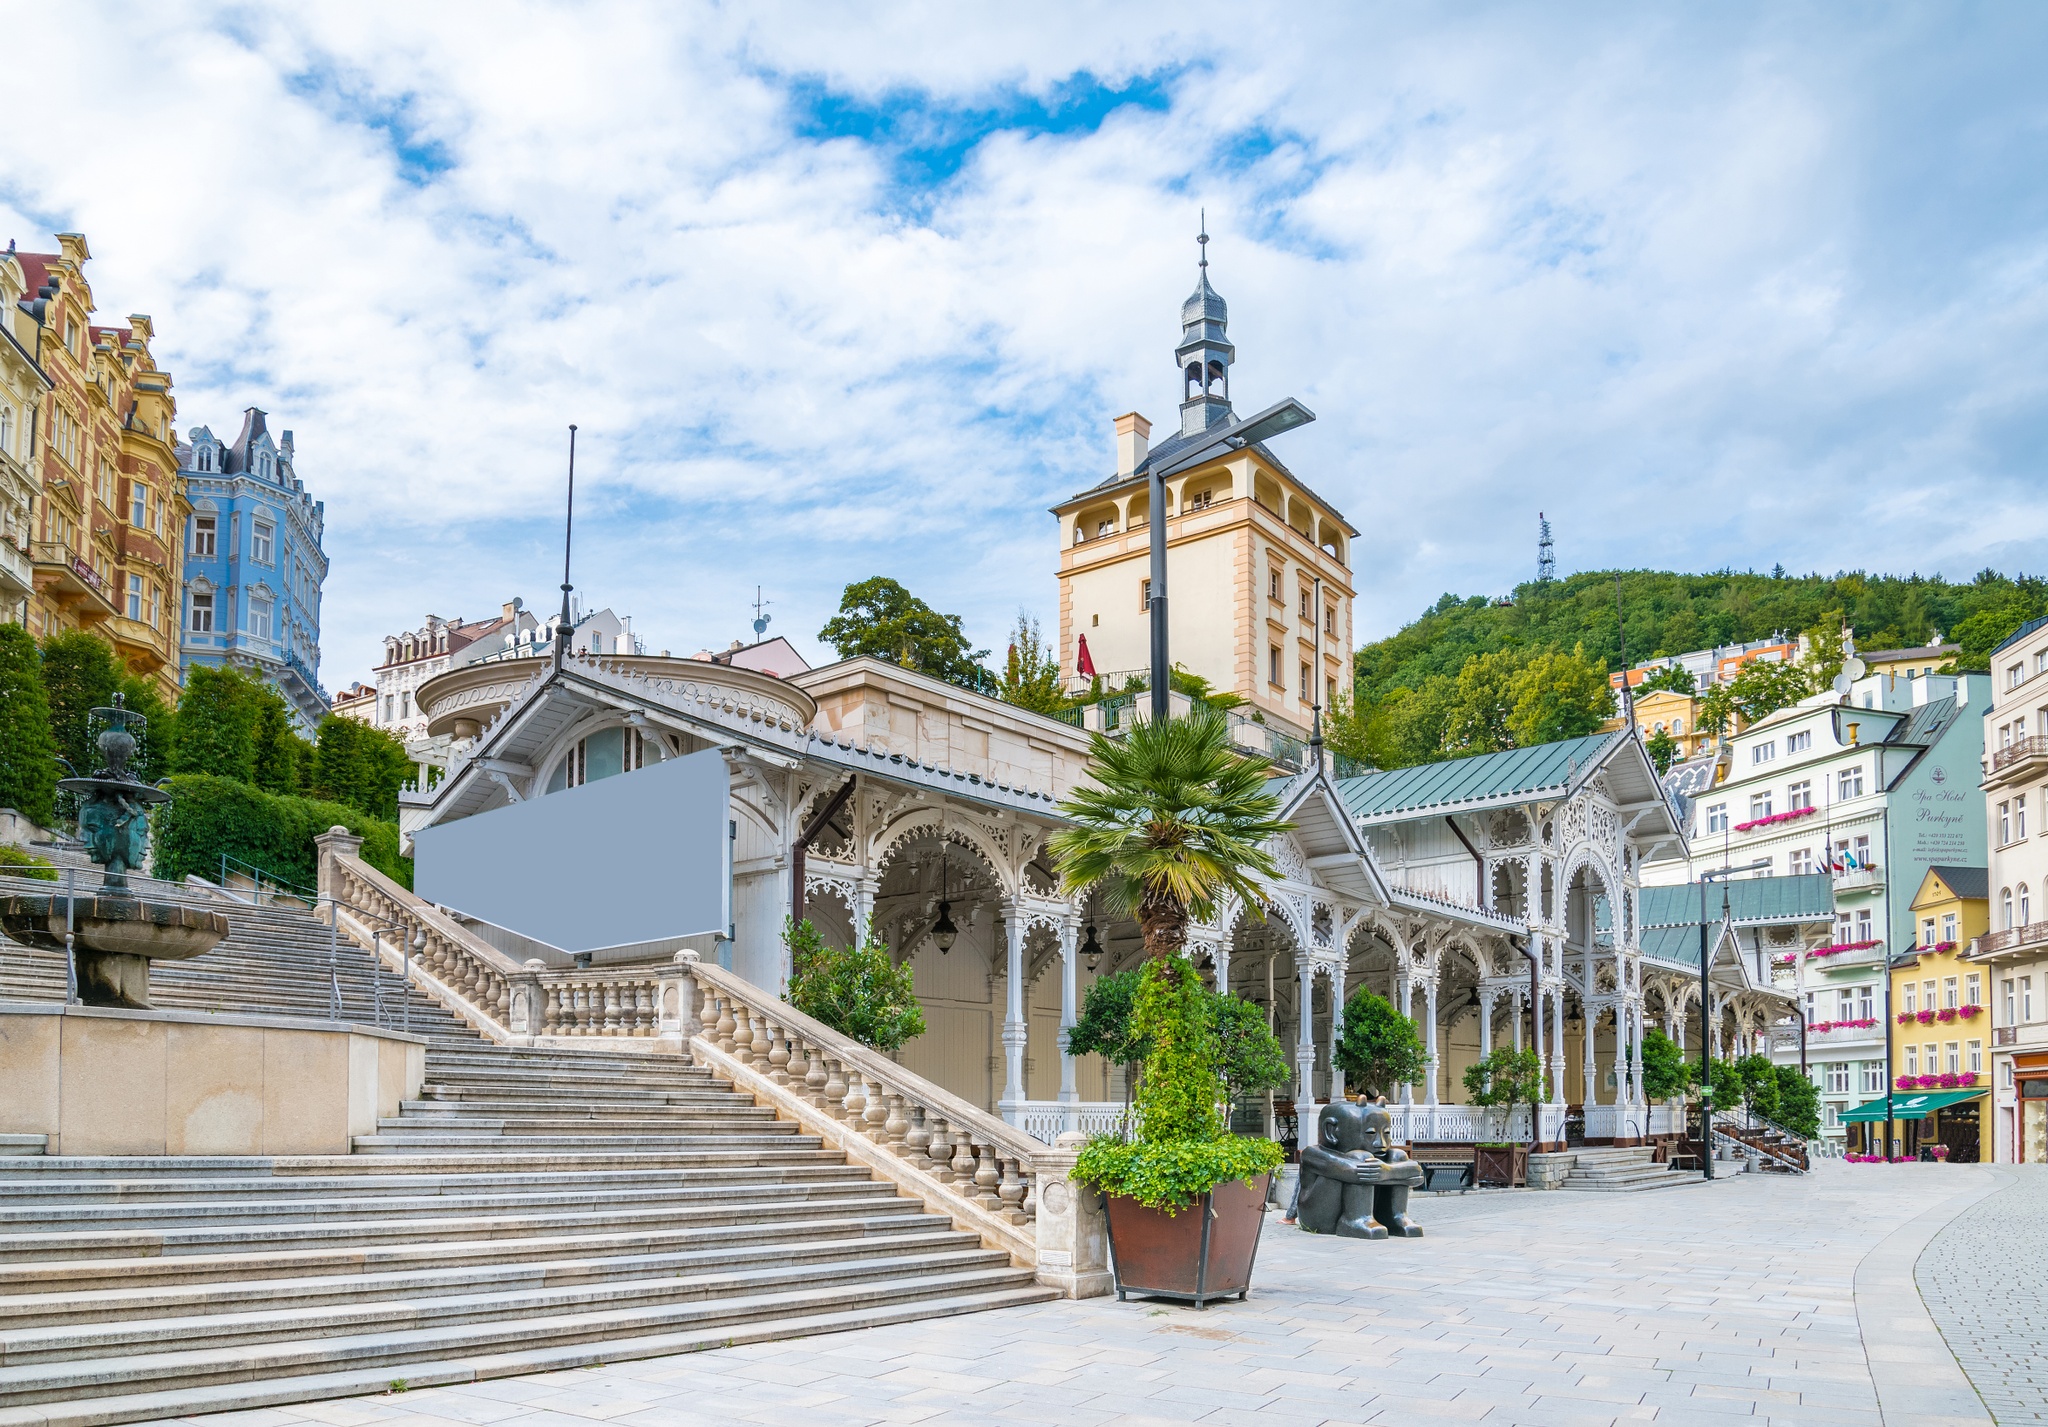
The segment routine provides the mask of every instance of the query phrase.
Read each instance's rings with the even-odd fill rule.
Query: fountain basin
[[[229,925],[222,913],[197,907],[102,894],[70,898],[79,999],[86,1005],[153,1010],[149,995],[149,961],[153,959],[189,959],[210,950],[229,934]],[[61,894],[17,894],[0,897],[0,930],[23,945],[64,953],[67,899]]]

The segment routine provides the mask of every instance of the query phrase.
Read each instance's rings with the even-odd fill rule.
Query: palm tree
[[[1230,743],[1225,718],[1211,711],[1184,718],[1138,723],[1123,740],[1092,736],[1093,786],[1078,787],[1060,805],[1072,825],[1056,834],[1049,844],[1069,896],[1100,885],[1110,914],[1137,917],[1148,958],[1163,958],[1180,952],[1189,920],[1209,917],[1221,895],[1234,893],[1256,910],[1264,895],[1255,877],[1278,877],[1278,868],[1262,843],[1291,825],[1277,818],[1279,798],[1266,790],[1271,761],[1241,752]]]

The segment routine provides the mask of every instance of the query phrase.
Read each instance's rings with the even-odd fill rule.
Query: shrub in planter
[[[833,947],[827,944],[808,919],[792,925],[786,919],[784,938],[791,951],[792,972],[787,999],[797,1010],[863,1045],[890,1055],[927,1030],[922,1009],[915,996],[911,963],[896,966],[885,945],[871,939],[861,946]]]

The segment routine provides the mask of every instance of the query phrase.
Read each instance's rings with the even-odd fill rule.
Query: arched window
[[[1200,362],[1191,362],[1186,369],[1184,399],[1200,394],[1203,387],[1203,369]]]
[[[1212,394],[1221,395],[1226,391],[1225,375],[1225,369],[1219,361],[1211,361],[1208,365],[1208,391]]]
[[[665,755],[660,741],[642,734],[638,729],[611,727],[594,732],[577,741],[557,764],[546,785],[546,792],[550,794],[641,768],[658,761]]]
[[[2018,925],[2023,926],[2031,924],[2030,899],[2028,887],[2023,883],[2017,887],[2018,901]]]
[[[2014,926],[2014,908],[2011,888],[2001,889],[2001,905],[2002,929],[2011,930]]]

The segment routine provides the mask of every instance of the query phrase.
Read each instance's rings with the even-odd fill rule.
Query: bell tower
[[[1181,407],[1181,435],[1190,437],[1232,418],[1229,394],[1229,373],[1235,349],[1227,339],[1227,305],[1208,283],[1206,248],[1208,240],[1205,216],[1198,239],[1201,254],[1197,287],[1183,304],[1181,315],[1182,337],[1175,353],[1183,388]]]

